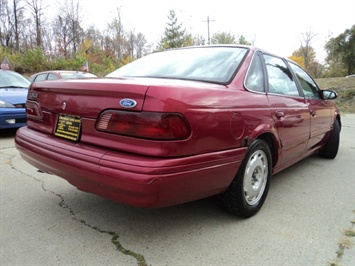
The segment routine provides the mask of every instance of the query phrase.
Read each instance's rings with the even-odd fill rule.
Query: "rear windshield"
[[[232,78],[248,50],[247,48],[241,47],[197,47],[194,48],[170,50],[163,52],[156,53],[148,55],[122,67],[107,75],[107,77],[139,77],[180,79],[204,81],[216,83],[228,83]]]
[[[63,79],[68,79],[85,78],[90,78],[97,77],[93,74],[89,73],[82,73],[78,72],[74,73],[70,72],[64,72],[60,73],[60,74]]]

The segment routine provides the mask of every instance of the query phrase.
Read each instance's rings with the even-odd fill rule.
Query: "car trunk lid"
[[[135,111],[141,111],[143,106],[145,96],[148,86],[143,83],[139,83],[126,79],[99,79],[97,80],[70,80],[50,81],[33,83],[29,91],[28,100],[33,100],[39,103],[40,108],[42,112],[49,112],[55,114],[65,114],[89,118],[96,118],[104,109],[117,109]]]

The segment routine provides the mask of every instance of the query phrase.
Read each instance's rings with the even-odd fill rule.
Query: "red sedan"
[[[27,126],[17,131],[16,146],[23,158],[38,169],[64,178],[79,189],[138,207],[162,207],[195,200],[218,194],[222,208],[240,217],[250,217],[259,211],[267,196],[271,176],[317,151],[322,157],[333,158],[337,155],[341,124],[339,112],[331,100],[336,98],[336,92],[321,90],[304,70],[293,62],[253,47],[237,46],[199,46],[166,51],[149,55],[122,67],[101,79],[63,80],[48,82],[36,82],[31,85],[26,106],[28,118]]]

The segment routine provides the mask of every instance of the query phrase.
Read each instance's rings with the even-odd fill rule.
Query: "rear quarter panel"
[[[172,87],[151,86],[147,92],[144,110],[149,111],[177,112],[183,114],[191,126],[192,133],[190,138],[182,142],[182,155],[194,154],[229,149],[238,148],[246,144],[248,139],[254,135],[257,128],[261,125],[268,124],[267,128],[272,132],[272,121],[268,106],[267,98],[264,94],[252,93],[247,91],[243,88],[220,85],[209,85],[196,83],[192,88],[191,84],[188,86],[181,85]]]

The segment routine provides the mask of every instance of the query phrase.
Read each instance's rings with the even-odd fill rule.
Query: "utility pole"
[[[207,21],[203,21],[203,22],[207,22],[208,32],[208,45],[212,44],[211,43],[210,32],[210,22],[215,22],[215,20],[211,20],[210,21],[209,16],[207,16]]]

